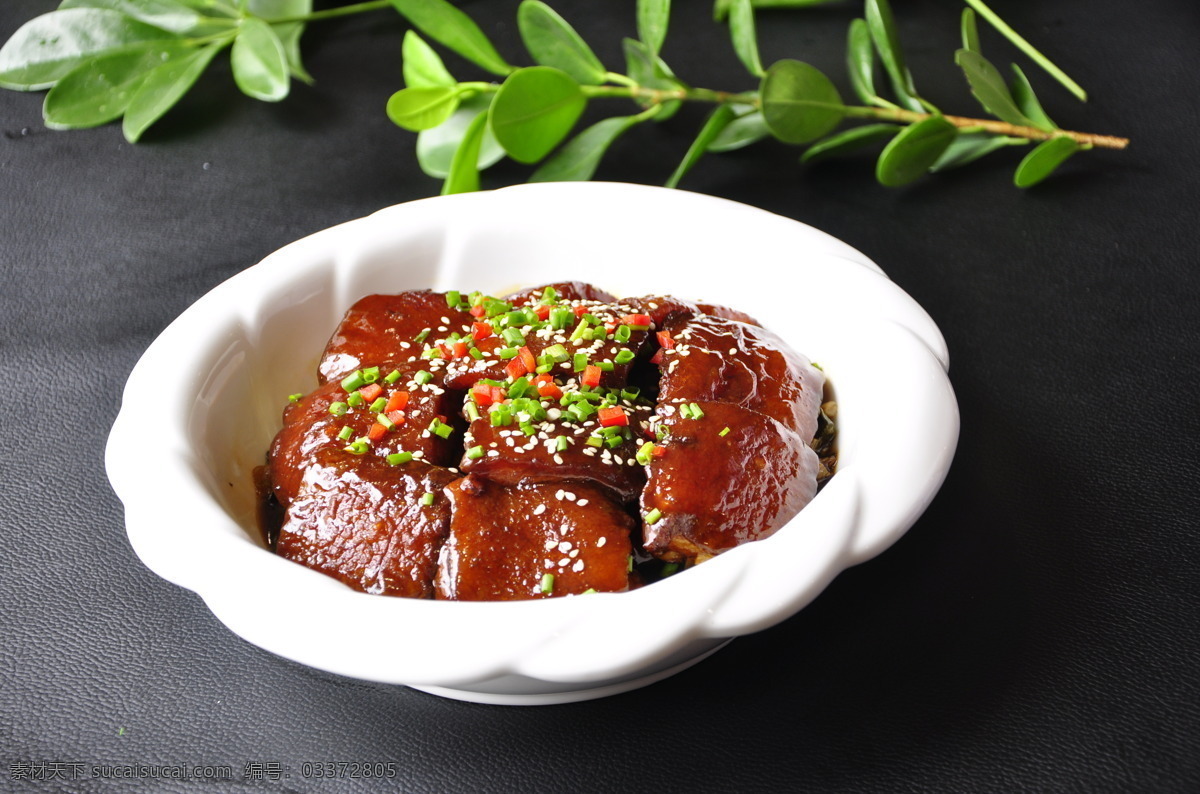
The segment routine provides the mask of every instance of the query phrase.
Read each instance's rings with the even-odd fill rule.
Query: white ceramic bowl
[[[151,345],[131,374],[107,447],[106,464],[112,485],[125,505],[129,540],[144,563],[162,577],[196,592],[233,632],[271,652],[323,670],[485,703],[555,703],[599,697],[651,683],[695,663],[733,637],[769,627],[803,608],[841,570],[881,552],[913,524],[944,480],[958,436],[958,408],[946,375],[947,355],[942,336],[927,314],[861,253],[806,225],[737,203],[685,192],[624,184],[567,183],[532,185],[411,202],[326,230],[289,245],[214,289],[188,309]],[[269,552],[260,540],[251,475],[278,429],[287,394],[313,389],[318,355],[346,308],[365,294],[420,288],[504,291],[513,286],[583,279],[621,295],[663,293],[718,302],[749,312],[823,367],[835,387],[839,406],[839,471],[811,504],[773,537],[737,548],[682,574],[633,592],[510,603],[436,602],[366,595]],[[143,441],[148,421],[155,427],[154,457],[147,457]]]

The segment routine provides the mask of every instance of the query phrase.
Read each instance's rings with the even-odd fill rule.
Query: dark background
[[[233,765],[234,784],[128,783],[145,791],[379,790],[363,780],[330,786],[298,776],[302,760],[395,762],[395,789],[422,791],[674,790],[1200,792],[1200,540],[1197,536],[1197,260],[1199,16],[1193,3],[996,0],[995,7],[1093,94],[1083,106],[1033,66],[1025,66],[1050,113],[1063,127],[1132,137],[1129,151],[1081,154],[1048,183],[1024,192],[1010,186],[1016,151],[896,191],[874,185],[869,157],[800,168],[795,149],[772,143],[702,161],[682,187],[744,202],[818,226],[865,251],[926,308],[946,334],[962,416],[961,445],[945,486],[924,517],[887,553],[839,576],[811,606],[778,627],[738,640],[709,660],[654,687],[600,701],[547,708],[485,707],[323,674],[271,656],[226,631],[195,596],[144,569],[126,542],[121,506],[105,480],[102,451],[128,372],[154,336],[207,290],[295,238],[439,190],[414,164],[412,135],[390,124],[382,106],[400,83],[401,20],[389,11],[313,25],[303,43],[315,84],[272,106],[238,95],[221,58],[187,99],[135,147],[124,142],[118,126],[63,133],[44,129],[39,95],[0,91],[0,529],[0,789],[104,791],[116,786],[12,782],[8,764],[46,762]],[[951,0],[897,0],[895,5],[918,87],[949,112],[979,113],[952,61],[961,5]],[[760,14],[763,60],[798,56],[829,72],[848,95],[842,60],[845,28],[861,6],[848,1],[821,9]],[[752,87],[704,3],[678,2],[663,55],[690,84],[735,89]],[[662,183],[686,148],[702,116],[699,108],[628,134],[597,174],[607,180]],[[633,1],[556,3],[610,65],[620,64],[620,37],[634,34]],[[522,63],[512,1],[464,4],[510,59]],[[3,0],[0,39],[54,5],[50,0]],[[289,764],[290,780],[242,782],[246,763]],[[523,180],[529,169],[506,164],[485,175],[485,188]],[[984,27],[984,51],[1005,68],[1015,53]],[[147,417],[147,465],[153,465],[154,417]],[[480,73],[448,57],[463,78]]]

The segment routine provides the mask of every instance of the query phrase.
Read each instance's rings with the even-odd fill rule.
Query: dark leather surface
[[[0,791],[379,791],[363,779],[326,783],[299,776],[302,761],[394,762],[392,789],[414,791],[692,790],[1200,792],[1200,540],[1197,535],[1198,274],[1197,13],[1187,2],[996,1],[995,6],[1093,93],[1086,107],[1029,68],[1050,112],[1064,127],[1131,136],[1130,150],[1077,157],[1056,180],[1025,193],[1010,187],[1011,155],[897,191],[875,186],[866,159],[800,169],[793,151],[775,143],[702,162],[683,187],[748,203],[816,225],[866,252],[926,308],[946,333],[962,415],[962,444],[944,489],[910,533],[879,558],[842,574],[812,605],[778,627],[738,640],[699,666],[645,690],[591,703],[531,709],[471,705],[315,672],[257,649],[224,629],[195,595],[157,578],[134,557],[103,468],[103,448],[129,370],[152,339],[197,297],[286,242],[439,188],[414,166],[411,137],[384,118],[382,105],[399,84],[400,23],[388,12],[314,26],[304,43],[317,84],[272,107],[237,95],[223,64],[139,146],[126,145],[117,126],[60,134],[41,125],[40,96],[0,91],[0,481]],[[950,60],[957,41],[957,3],[896,2],[919,86],[950,110],[975,107]],[[763,58],[803,57],[842,78],[842,35],[855,3],[763,16]],[[679,3],[664,56],[694,85],[749,86],[703,3]],[[11,764],[231,764],[233,783],[13,781]],[[599,174],[609,180],[662,182],[702,118],[698,109],[628,135]],[[633,31],[633,2],[557,4],[608,61],[619,62],[619,38]],[[468,4],[510,57],[518,57],[513,1]],[[0,8],[0,38],[54,4],[51,0],[6,0]],[[242,780],[246,764],[289,764],[289,780]],[[485,185],[523,179],[524,168],[500,166]],[[154,417],[146,417],[147,465],[154,463]],[[990,54],[1012,58],[997,36],[984,33]]]

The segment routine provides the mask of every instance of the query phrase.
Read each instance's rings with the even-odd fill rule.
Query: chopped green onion
[[[703,417],[704,413],[697,403],[694,402],[690,404],[692,416],[693,419],[699,419]]]
[[[640,387],[634,387],[629,389],[623,389],[621,392],[621,398],[631,402],[636,400],[640,395]]]
[[[377,382],[380,376],[380,368],[377,366],[373,366],[362,370],[362,376],[366,384]]]
[[[603,446],[604,440],[601,436],[592,435],[587,438],[585,443],[590,446],[598,448]]]
[[[595,315],[591,313],[587,313],[583,315],[583,319],[591,325],[595,326],[602,325],[601,320]]]
[[[600,361],[595,364],[600,370],[606,372],[610,372],[614,370],[614,363],[610,360],[606,360],[604,361]]]
[[[615,363],[621,365],[628,363],[634,360],[636,356],[634,352],[626,348],[619,351],[615,357]]]
[[[647,465],[651,462],[652,454],[655,445],[653,442],[647,441],[640,447],[635,456],[636,461],[642,465]]]
[[[452,309],[457,307],[461,300],[461,295],[459,291],[452,290],[446,293],[445,298],[448,307]]]
[[[469,306],[474,307],[480,305],[483,301],[485,297],[481,291],[475,290],[470,293],[468,297]]]
[[[393,466],[403,464],[411,461],[413,458],[412,452],[401,452],[393,453],[386,456],[386,461],[388,464]]]
[[[573,357],[573,372],[580,372],[584,371],[589,361],[587,353],[575,353]]]
[[[518,428],[527,436],[531,436],[536,434],[537,430],[532,424],[528,423],[522,423]]]
[[[545,363],[537,366],[535,370],[536,374],[545,374],[549,373],[553,370],[555,365],[552,363]]]
[[[337,436],[339,440],[348,441],[353,435],[353,429],[349,426],[343,426],[343,427]]]
[[[553,592],[555,581],[555,574],[547,573],[542,576],[540,584],[540,593],[549,594]]]
[[[669,435],[669,428],[664,425],[660,425],[656,431],[656,436],[657,440],[662,441],[666,439]]]
[[[718,435],[721,437],[728,435],[732,430],[727,426],[720,431]]]
[[[540,303],[547,305],[555,303],[557,301],[558,295],[557,291],[551,286],[547,286],[544,290],[541,298]]]
[[[350,407],[344,402],[337,401],[330,404],[328,409],[329,413],[335,416],[339,416],[344,415]]]
[[[662,566],[661,574],[664,578],[672,575],[678,571],[679,567],[679,563],[667,563]]]
[[[289,402],[295,403],[301,401],[299,400],[303,397],[303,393],[296,393],[288,395]]]
[[[583,594],[593,594],[599,592],[594,588],[590,588],[580,593]]]
[[[357,391],[356,391],[349,394],[347,398],[347,402],[350,407],[360,407],[365,404],[365,398]]]
[[[607,330],[602,326],[597,326],[592,328],[587,335],[590,340],[597,341],[603,341],[607,339]]]
[[[367,441],[360,438],[344,448],[345,451],[355,455],[363,455],[368,451],[369,445]]]
[[[505,325],[510,328],[517,328],[529,324],[528,320],[528,316],[524,309],[517,309],[507,313],[504,318]]]
[[[432,328],[425,328],[419,333],[414,337],[414,341],[419,344],[424,342],[431,332]]]
[[[554,362],[559,363],[567,361],[571,356],[562,344],[555,344],[548,347],[544,350],[544,355],[549,356]]]
[[[510,311],[512,307],[509,303],[495,299],[485,299],[483,302],[488,317],[490,318]]]
[[[501,337],[505,342],[511,346],[519,346],[525,344],[525,336],[518,328],[508,327],[501,333]]]
[[[684,403],[679,406],[678,410],[681,417],[687,419],[691,418],[691,409],[690,404]]]
[[[383,411],[386,406],[388,401],[387,398],[380,397],[370,404],[369,410],[375,413],[379,413]]]
[[[514,399],[520,398],[534,389],[526,377],[521,377],[516,379],[508,389],[508,397]]]
[[[508,409],[503,406],[499,406],[490,412],[489,419],[491,426],[498,427],[507,426],[512,423],[512,417]]]
[[[434,504],[435,499],[435,495],[431,492],[427,492],[422,495],[419,501],[421,505],[426,506],[430,506]]]
[[[556,444],[556,452],[562,452],[567,451],[571,443],[569,437],[561,435],[557,437]]]
[[[502,348],[499,352],[499,357],[503,360],[508,360],[516,357],[520,351],[515,347],[508,347],[506,348]]]
[[[475,347],[471,347],[469,350],[469,354],[473,359],[477,360],[481,360],[484,356],[483,352],[479,349]]]
[[[464,410],[469,420],[474,421],[480,419],[480,413],[477,406],[474,402],[469,401],[464,404]]]
[[[414,381],[421,385],[428,385],[433,379],[432,373],[426,370],[419,370],[413,377]]]
[[[551,327],[555,330],[565,330],[574,318],[574,314],[569,308],[561,307],[557,307],[551,310],[549,317]]]
[[[341,386],[344,391],[348,392],[352,392],[363,386],[367,383],[361,370],[356,370],[341,381]]]
[[[644,522],[649,525],[652,525],[661,519],[662,515],[661,511],[656,508],[648,512],[644,517]]]
[[[588,322],[582,318],[568,339],[571,341],[577,341],[583,339],[588,329]]]
[[[482,458],[484,455],[484,448],[479,444],[468,449],[466,453],[466,457],[471,460],[476,460]]]
[[[390,431],[394,429],[397,425],[384,413],[378,412],[374,420]]]
[[[385,376],[384,381],[389,384],[394,384],[401,377],[401,373],[397,370],[393,370]]]
[[[630,326],[626,325],[621,325],[616,328],[614,336],[616,340],[621,343],[625,343],[629,341],[632,335],[632,330]]]
[[[615,448],[621,445],[625,440],[621,435],[617,435],[606,438],[605,442],[609,448]]]

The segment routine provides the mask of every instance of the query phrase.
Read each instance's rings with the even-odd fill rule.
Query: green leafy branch
[[[764,69],[758,55],[754,7],[814,5],[825,0],[717,0],[713,13],[728,20],[733,49],[759,85],[746,91],[722,91],[688,86],[659,57],[671,17],[669,0],[638,0],[637,38],[624,40],[625,72],[609,72],[574,28],[541,0],[524,0],[516,14],[521,37],[535,65],[521,68],[510,65],[466,14],[445,0],[375,0],[314,12],[311,0],[66,0],[59,9],[29,21],[0,50],[0,86],[20,90],[50,89],[43,108],[47,126],[60,129],[91,127],[123,117],[124,136],[134,142],[187,92],[221,50],[229,48],[234,81],[243,93],[264,101],[279,101],[289,94],[291,80],[311,81],[300,60],[299,41],[306,23],[392,7],[412,24],[402,47],[404,87],[389,99],[386,112],[399,126],[418,132],[416,154],[423,171],[444,181],[443,193],[478,190],[481,171],[507,155],[520,163],[539,164],[532,181],[589,179],[612,143],[635,124],[669,119],[684,101],[715,105],[667,184],[675,186],[706,153],[734,150],[769,137],[793,144],[810,144],[801,159],[808,162],[887,142],[876,162],[876,177],[885,185],[902,185],[925,174],[959,166],[1006,147],[1038,143],[1019,164],[1014,181],[1023,188],[1042,180],[1075,152],[1096,147],[1123,149],[1126,139],[1062,130],[1047,117],[1024,74],[1015,64],[1009,84],[981,53],[974,10],[1044,69],[1083,99],[1082,90],[978,0],[969,0],[962,19],[963,45],[955,59],[990,120],[946,115],[916,91],[887,0],[866,0],[864,17],[851,22],[846,43],[850,84],[863,105],[846,105],[829,77],[809,64],[785,58]],[[567,140],[590,101],[610,98],[632,101],[636,112],[604,119]],[[457,81],[421,34],[503,80]],[[880,62],[890,87],[889,100],[874,85]],[[871,122],[834,132],[846,119]]]
[[[887,187],[906,184],[925,174],[963,165],[1006,147],[1037,144],[1018,165],[1013,181],[1022,188],[1038,183],[1076,152],[1096,147],[1121,149],[1129,142],[1122,138],[1063,130],[1048,118],[1024,73],[1014,64],[1011,85],[982,54],[974,8],[963,9],[962,46],[955,58],[977,100],[993,119],[946,115],[916,90],[887,0],[866,0],[864,17],[850,23],[847,41],[847,63],[851,85],[862,105],[847,105],[828,76],[808,63],[784,58],[764,70],[757,47],[754,5],[812,5],[813,0],[718,0],[716,14],[727,17],[733,48],[748,72],[760,81],[756,90],[730,92],[691,87],[677,77],[659,55],[667,30],[670,0],[638,0],[637,38],[624,40],[625,73],[609,72],[574,28],[541,0],[523,0],[516,16],[523,43],[536,65],[505,72],[503,83],[458,82],[446,69],[438,54],[414,32],[407,33],[403,55],[405,86],[388,101],[388,114],[398,126],[418,132],[417,157],[427,174],[445,178],[443,193],[478,189],[480,172],[506,154],[520,163],[539,164],[530,181],[588,180],[612,142],[635,124],[669,118],[683,101],[716,105],[666,184],[674,187],[706,152],[733,150],[769,137],[791,144],[810,144],[801,159],[810,162],[886,142],[876,162],[876,179]],[[642,112],[601,120],[567,140],[589,102],[602,98],[624,98],[637,103]],[[1003,34],[1075,93],[1079,87],[977,0],[968,0]],[[478,52],[429,34],[448,48],[479,63]],[[881,63],[890,88],[890,100],[876,88],[876,70]],[[871,121],[835,133],[846,120]]]

